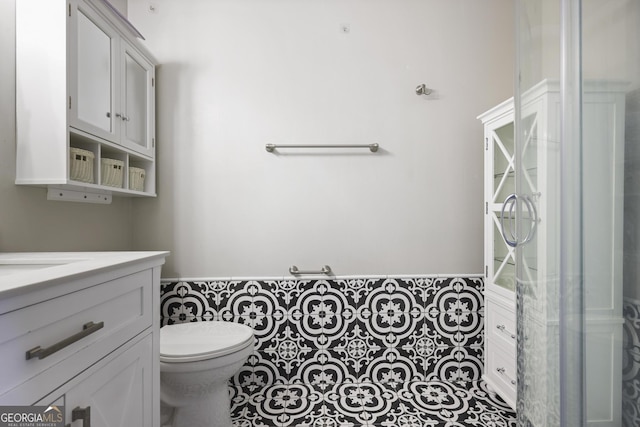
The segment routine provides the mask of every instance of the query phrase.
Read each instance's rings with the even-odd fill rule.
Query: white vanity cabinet
[[[105,202],[112,195],[155,196],[155,61],[138,38],[138,31],[107,2],[102,0],[20,0],[16,5],[16,121],[17,125],[16,184],[46,186],[60,191],[49,191],[49,197],[64,196],[76,191],[109,197],[85,197],[84,201]],[[116,178],[110,176],[110,167],[115,168]]]
[[[140,340],[125,346],[107,357],[81,375],[76,377],[62,388],[38,402],[37,405],[64,405],[66,423],[83,420],[82,427],[90,425],[97,427],[129,426],[154,427],[158,426],[149,410],[155,407],[153,399],[159,399],[152,391],[152,337],[147,335]]]
[[[160,268],[166,252],[132,252],[128,253],[89,253],[68,255],[56,265],[59,255],[53,255],[43,263],[41,258],[31,263],[20,262],[18,266],[38,266],[29,271],[5,276],[0,281],[0,376],[0,405],[64,405],[67,423],[77,420],[87,420],[73,425],[154,427],[159,425],[159,312]],[[33,277],[26,286],[3,289],[2,283],[21,276]],[[12,254],[1,254],[0,265],[4,265],[4,258]]]

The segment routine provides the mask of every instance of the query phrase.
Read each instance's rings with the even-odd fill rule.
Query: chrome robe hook
[[[417,95],[429,95],[432,93],[432,89],[428,88],[427,88],[425,84],[421,84],[416,87],[415,91]]]

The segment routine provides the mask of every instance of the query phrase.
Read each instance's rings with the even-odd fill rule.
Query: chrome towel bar
[[[312,271],[314,270],[307,271],[299,270],[297,266],[293,265],[289,268],[289,273],[293,275],[305,275],[309,274],[310,275],[321,274],[330,275],[332,271],[330,266],[326,265],[323,266],[320,271]]]
[[[269,152],[273,152],[277,148],[368,148],[372,152],[377,152],[379,148],[379,144],[375,143],[371,144],[362,144],[332,145],[322,144],[318,145],[316,144],[312,145],[280,144],[266,144],[265,149]]]

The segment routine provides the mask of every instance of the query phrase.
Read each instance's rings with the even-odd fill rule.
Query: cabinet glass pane
[[[126,61],[125,79],[126,113],[127,118],[125,128],[126,139],[143,147],[147,147],[147,86],[146,82],[147,78],[147,70],[132,57],[128,53],[125,55]]]
[[[513,248],[508,246],[502,236],[501,231],[497,224],[494,221],[494,247],[493,245],[494,251],[493,255],[494,259],[493,274],[493,283],[496,285],[513,292],[515,291],[515,261]],[[510,220],[506,219],[505,227],[507,227]],[[501,213],[497,213],[498,218]]]
[[[523,147],[521,159],[521,172],[518,176],[521,184],[520,191],[523,196],[532,202],[530,208],[535,208],[540,206],[540,198],[538,178],[538,152],[540,148],[538,136],[538,125],[537,114],[526,111],[521,120],[523,139]],[[534,236],[526,244],[521,246],[522,263],[521,276],[521,280],[531,283],[535,283],[538,278],[537,269],[538,239]],[[522,233],[534,233],[539,225],[532,222],[537,220],[537,212],[532,212],[528,209],[523,207],[521,225],[522,229]]]
[[[78,119],[111,133],[112,122],[110,117],[112,100],[111,81],[112,58],[111,37],[79,10],[78,15],[77,78],[77,112]]]
[[[522,161],[521,165],[522,171],[521,177],[523,178],[521,190],[525,195],[535,196],[538,191],[537,177],[538,165],[538,152],[539,148],[537,114],[531,114],[522,118],[523,133],[524,139]]]
[[[538,239],[534,238],[525,245],[522,246],[522,274],[523,278],[520,280],[524,280],[530,283],[536,283],[538,278],[538,256],[537,258],[538,250]],[[527,227],[531,224],[530,219],[526,218],[523,225]]]
[[[493,203],[502,203],[508,195],[515,192],[515,177],[513,164],[514,152],[514,127],[512,122],[500,128],[497,128],[491,137],[494,151],[494,173],[493,196]]]

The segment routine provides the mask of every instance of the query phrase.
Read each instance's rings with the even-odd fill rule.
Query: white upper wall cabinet
[[[139,42],[131,25],[102,0],[22,0],[16,3],[17,162],[16,184],[44,185],[63,190],[74,190],[88,193],[155,196],[155,61]]]
[[[152,156],[154,142],[152,129],[148,129],[153,120],[151,115],[153,111],[151,95],[154,83],[154,66],[127,41],[87,3],[77,2],[75,10],[71,10],[71,26],[76,26],[69,39],[75,38],[76,46],[70,46],[69,84],[71,103],[69,121],[69,125],[147,156]]]

